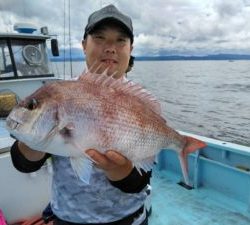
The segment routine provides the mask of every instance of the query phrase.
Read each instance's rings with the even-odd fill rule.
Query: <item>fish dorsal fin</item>
[[[78,79],[79,81],[95,83],[96,85],[105,87],[106,88],[111,88],[115,90],[131,96],[137,98],[150,107],[152,111],[154,111],[156,114],[161,115],[161,108],[160,104],[152,94],[150,93],[140,85],[133,82],[129,80],[124,80],[124,78],[117,79],[113,78],[113,75],[109,76],[107,74],[107,70],[106,70],[101,74],[97,74],[99,73],[93,72],[93,73],[89,71],[83,73]]]

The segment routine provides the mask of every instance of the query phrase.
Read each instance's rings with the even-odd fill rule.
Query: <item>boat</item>
[[[153,176],[151,182],[151,192],[148,197],[147,202],[152,211],[149,220],[149,225],[185,225],[190,224],[194,225],[207,224],[234,225],[232,224],[250,225],[250,147],[239,145],[180,131],[181,134],[197,138],[207,143],[207,147],[190,155],[189,159],[189,174],[191,182],[190,186],[185,185],[182,180],[180,165],[176,154],[170,149],[163,149],[157,157],[157,162],[153,169]],[[50,69],[46,48],[46,42],[51,39],[45,28],[40,35],[28,32],[23,33],[22,26],[17,26],[16,31],[21,29],[22,33],[8,34],[0,34],[0,72],[0,110],[2,109],[2,117],[0,123],[0,208],[8,224],[17,224],[17,221],[24,221],[36,216],[40,216],[49,202],[52,171],[51,163],[49,159],[39,171],[28,174],[21,173],[14,168],[11,161],[9,150],[14,141],[9,135],[5,128],[5,118],[9,109],[15,105],[19,98],[23,98],[45,83],[53,81],[57,79]],[[56,55],[57,50],[53,53]]]

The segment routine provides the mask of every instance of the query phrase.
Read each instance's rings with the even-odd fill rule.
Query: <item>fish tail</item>
[[[192,137],[186,136],[185,135],[186,142],[185,146],[179,154],[179,158],[182,172],[184,180],[184,182],[188,185],[190,185],[188,174],[188,154],[189,154],[198,150],[205,147],[206,145],[206,143],[202,141]]]

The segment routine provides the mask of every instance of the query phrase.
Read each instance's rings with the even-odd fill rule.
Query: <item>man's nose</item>
[[[111,41],[107,41],[105,44],[105,53],[110,53],[114,54],[116,51],[116,47],[115,42]]]

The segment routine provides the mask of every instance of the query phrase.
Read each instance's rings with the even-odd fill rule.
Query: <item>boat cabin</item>
[[[10,111],[20,98],[21,100],[45,83],[49,81],[57,79],[52,71],[52,69],[48,55],[47,44],[50,40],[51,44],[52,56],[58,56],[59,54],[58,47],[56,39],[51,39],[51,37],[48,33],[47,27],[41,28],[41,33],[34,33],[37,29],[33,26],[25,24],[17,24],[13,27],[18,33],[0,33],[0,117],[6,117]]]
[[[36,29],[21,28],[15,25],[15,29],[19,31],[19,33],[0,33],[0,80],[13,79],[33,78],[42,77],[50,77],[54,76],[49,65],[48,54],[46,44],[47,39],[48,40],[52,38],[49,36],[46,27],[40,30],[44,33],[38,34],[30,33]],[[58,56],[58,49],[56,45],[56,39],[51,39],[52,47],[52,53],[54,56]]]

